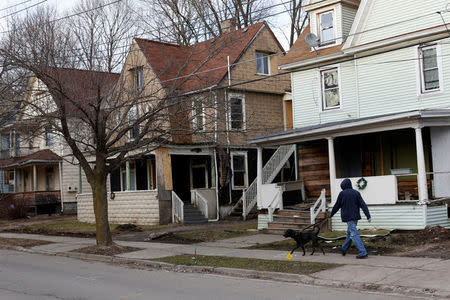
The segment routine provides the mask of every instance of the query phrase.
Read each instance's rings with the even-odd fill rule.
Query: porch
[[[61,170],[62,158],[49,150],[41,150],[25,156],[8,158],[0,161],[1,172],[2,176],[2,193],[7,194],[7,198],[11,205],[15,206],[19,205],[28,207],[30,213],[37,214],[44,214],[59,213],[61,210],[62,197],[61,192],[62,181]]]
[[[447,155],[450,142],[450,111],[418,111],[407,113],[354,120],[314,126],[309,128],[297,129],[270,136],[253,138],[250,142],[258,144],[262,147],[277,144],[296,144],[298,149],[298,177],[305,184],[306,198],[315,199],[319,190],[326,189],[328,208],[333,205],[340,191],[340,183],[345,178],[350,178],[355,189],[359,190],[368,205],[374,220],[371,224],[365,224],[363,220],[360,226],[371,228],[421,229],[432,223],[450,227],[447,202],[450,197],[450,160]],[[332,220],[333,229],[343,227],[338,214]],[[262,201],[262,209],[268,209]],[[277,208],[283,208],[281,203]]]

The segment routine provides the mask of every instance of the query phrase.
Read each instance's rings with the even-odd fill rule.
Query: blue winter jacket
[[[333,208],[331,213],[331,217],[341,208],[341,220],[344,222],[353,221],[361,220],[360,209],[361,208],[368,220],[371,218],[368,208],[366,204],[362,198],[360,193],[352,188],[352,184],[349,178],[342,180],[341,187],[342,191],[341,191]]]

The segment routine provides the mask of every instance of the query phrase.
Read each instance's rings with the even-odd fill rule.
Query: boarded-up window
[[[340,106],[339,76],[339,73],[337,68],[321,71],[322,98],[323,109],[326,110],[326,109],[339,108]]]

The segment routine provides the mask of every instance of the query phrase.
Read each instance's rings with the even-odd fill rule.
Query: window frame
[[[141,92],[144,88],[144,80],[143,67],[141,66],[139,67],[134,68],[134,79],[135,87],[138,92]]]
[[[270,61],[270,54],[261,51],[257,51],[255,52],[256,58],[256,74],[258,75],[262,75],[266,76],[271,74]],[[263,73],[259,72],[258,67],[258,61],[262,58],[258,58],[258,55],[261,55],[264,63],[265,60],[267,60],[267,73]],[[264,70],[264,65],[263,68]]]
[[[442,60],[441,47],[440,43],[432,43],[428,44],[425,44],[417,46],[417,52],[416,50],[418,62],[417,71],[418,95],[423,96],[430,95],[443,92],[443,67]],[[436,57],[438,74],[439,84],[439,88],[434,89],[430,90],[425,90],[425,81],[423,61],[423,50],[429,49],[432,48],[436,48]]]
[[[44,138],[45,146],[45,147],[49,147],[53,146],[53,133],[51,125],[47,125],[49,126],[45,126]]]
[[[321,12],[317,13],[317,29],[319,41],[319,47],[325,47],[335,45],[337,41],[336,32],[336,14],[334,9],[330,9],[332,10],[328,10]],[[332,23],[333,37],[331,40],[323,42],[322,39],[322,34],[321,17],[326,14],[331,14],[332,18]]]
[[[227,112],[228,116],[227,117],[227,129],[230,131],[238,131],[245,132],[246,130],[246,117],[245,98],[245,94],[229,93],[228,96],[228,108]],[[232,125],[232,118],[231,99],[234,98],[239,99],[241,100],[242,110],[242,128],[233,128]]]
[[[196,98],[192,100],[192,121],[193,129],[196,130],[201,131],[205,131],[206,129],[206,119],[205,106],[203,101],[202,100],[204,99]],[[202,127],[203,128],[199,128],[198,125],[197,106],[198,103],[200,103],[201,107],[200,106],[201,111]]]
[[[319,69],[319,84],[320,102],[321,102],[320,106],[321,112],[327,112],[336,110],[340,110],[342,107],[342,89],[341,76],[340,67],[338,66],[329,66],[331,67]],[[325,91],[324,82],[324,78],[323,74],[326,72],[333,71],[331,70],[335,70],[337,71],[338,79],[338,87],[339,105],[331,107],[326,107]]]
[[[232,190],[243,190],[247,189],[249,185],[248,178],[248,153],[245,151],[231,151],[230,158],[231,156],[231,164],[232,176],[231,180],[232,186]],[[235,182],[234,161],[234,159],[233,161],[234,156],[244,156],[244,169],[245,167],[244,175],[244,186],[237,186],[236,187]]]
[[[135,124],[128,132],[129,140],[134,140],[139,136],[140,132],[140,128],[139,124]],[[135,120],[132,122],[135,123],[139,117],[139,110],[137,105],[133,105],[129,110],[127,114],[128,122],[128,126],[131,126],[132,123],[130,122],[131,114],[132,111],[135,111],[134,116],[135,114]],[[135,129],[135,127],[136,125],[138,129],[137,136],[133,136],[133,133]]]

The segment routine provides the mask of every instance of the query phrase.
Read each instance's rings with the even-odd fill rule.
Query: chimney
[[[222,33],[228,33],[234,31],[236,28],[236,23],[234,18],[230,19],[229,19],[222,21],[220,25],[221,25]]]

